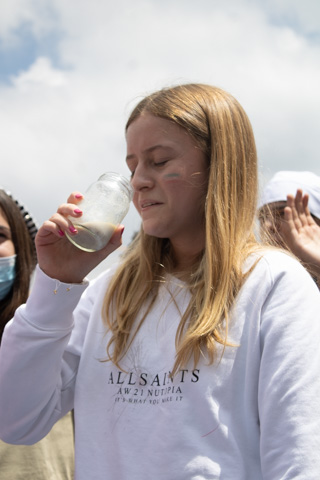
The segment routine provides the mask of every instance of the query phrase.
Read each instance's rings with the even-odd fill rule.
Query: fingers
[[[309,195],[307,194],[303,194],[303,190],[299,189],[298,188],[295,199],[295,204],[298,215],[303,226],[308,225],[310,225],[314,223],[314,221],[311,215],[308,205],[309,199]]]
[[[69,234],[76,234],[77,231],[72,222],[72,218],[76,219],[82,216],[83,213],[81,209],[78,205],[84,197],[80,192],[72,192],[68,198],[67,203],[61,204],[58,208],[56,213],[52,215],[48,221],[44,222],[43,227],[43,233],[48,232],[55,234],[57,236],[63,237],[66,230],[67,230]]]
[[[304,194],[302,199],[304,208],[306,211],[308,208],[309,196],[308,194]]]
[[[302,202],[303,202],[303,206],[305,213],[306,217],[307,217],[309,225],[314,223],[314,221],[311,215],[308,204],[309,202],[309,195],[307,194],[306,193],[303,197]]]
[[[286,206],[284,209],[284,219],[285,220],[280,223],[279,231],[284,242],[286,246],[290,247],[292,240],[296,237],[297,233],[296,222],[294,221],[294,217],[293,213],[294,209],[290,206]],[[291,206],[291,202],[289,202],[290,204]]]
[[[122,245],[122,237],[124,229],[124,225],[119,225],[115,230],[110,240],[106,246],[101,250],[103,254],[107,253],[108,255],[118,248]]]
[[[76,219],[81,217],[83,213],[81,209],[74,203],[66,203],[59,206],[56,213],[51,216],[49,222],[53,223],[57,226],[54,228],[52,233],[56,232],[58,235],[63,236],[64,232],[68,229],[68,233],[74,234],[78,232],[77,231],[73,224],[72,219]],[[74,200],[72,194],[68,199]]]
[[[291,195],[287,195],[287,205],[284,210],[284,221],[281,226],[281,233],[288,245],[293,245],[299,241],[299,237],[301,239],[310,236],[310,227],[313,228],[315,222],[310,213],[308,206],[309,197],[308,194],[303,194],[302,189],[298,189],[295,196]]]
[[[78,218],[82,216],[82,212],[79,208],[78,210],[76,205],[72,204],[62,204],[58,209],[56,213],[51,216],[49,220],[45,221],[42,226],[39,230],[41,236],[45,236],[51,233],[58,237],[64,237],[66,230],[69,234],[73,235],[77,233],[77,230],[74,226],[72,222],[70,217]]]
[[[288,230],[292,230],[299,227],[299,225],[300,221],[296,203],[296,199],[293,195],[289,194],[287,196],[287,205],[284,209],[284,221],[282,225],[282,229],[286,231]]]
[[[298,189],[295,198],[292,194],[287,195],[287,206],[285,209],[285,221],[293,221],[295,226],[298,230],[306,225],[308,226],[310,213],[308,207],[308,195],[303,195],[303,191],[300,189]]]
[[[40,230],[40,236],[45,236],[50,233],[58,237],[64,237],[66,232],[69,235],[76,235],[78,232],[74,224],[77,225],[75,220],[83,215],[83,212],[81,208],[81,200],[84,198],[82,194],[78,192],[74,192],[69,195],[67,203],[63,203],[58,207],[57,212],[52,215],[43,225]],[[119,247],[122,243],[122,235],[124,228],[121,224],[115,229],[114,233],[106,247],[109,253]]]
[[[45,221],[41,227],[39,228],[38,233],[37,235],[38,239],[47,237],[51,234],[52,234],[56,237],[61,238],[65,236],[65,230],[69,227],[68,223],[63,217],[59,218],[57,214],[54,214],[49,220]]]
[[[78,205],[84,199],[83,195],[79,192],[73,192],[68,198],[67,203],[61,204],[56,211],[58,212],[49,219],[61,227],[58,229],[58,233],[61,237],[67,229],[71,235],[78,233],[72,222],[72,218],[76,219],[82,216],[83,213],[81,209]]]
[[[284,218],[285,222],[293,222],[293,213],[292,209],[290,205],[289,205],[284,208]]]
[[[298,189],[294,200],[295,208],[298,216],[303,220],[305,216],[305,209],[303,201],[303,193],[301,189]]]
[[[76,192],[71,193],[69,197],[68,198],[67,203],[70,203],[77,204],[82,201],[84,197],[81,193],[76,191]]]
[[[77,218],[81,216],[83,212],[82,212],[81,208],[76,205],[78,204],[70,203],[66,203],[62,204],[58,207],[57,212],[59,214],[66,217],[70,216],[71,217]]]
[[[303,202],[303,194],[301,189],[298,189],[295,196],[291,194],[287,194],[287,205],[284,209],[284,222],[281,222],[280,229],[281,234],[284,239],[288,245],[295,239],[299,231],[307,224],[307,220],[305,214],[305,210]]]
[[[125,227],[123,225],[119,225],[116,229],[111,238],[109,243],[110,243],[113,245],[117,245],[117,247],[121,245],[122,243],[122,238],[123,232]]]

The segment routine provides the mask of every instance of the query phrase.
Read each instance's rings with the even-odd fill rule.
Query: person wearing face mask
[[[1,339],[3,330],[6,324],[12,317],[17,307],[26,301],[28,296],[31,276],[36,264],[36,256],[34,242],[34,238],[37,232],[37,228],[30,215],[7,193],[2,189],[0,189],[0,312],[1,316],[0,333],[0,341]]]
[[[4,328],[14,314],[15,310],[22,304],[26,302],[29,293],[31,277],[36,264],[36,254],[34,239],[37,232],[37,228],[32,218],[25,209],[4,190],[0,188],[0,343]],[[31,446],[14,446],[0,441],[0,480],[71,480],[73,476],[73,459],[74,455],[73,436],[73,424],[71,412],[56,424],[48,435],[39,442]]]
[[[0,301],[6,298],[11,289],[14,282],[15,274],[15,268],[16,254],[8,257],[0,257]],[[1,238],[3,234],[1,231]]]

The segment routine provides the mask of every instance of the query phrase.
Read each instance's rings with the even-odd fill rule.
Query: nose
[[[265,220],[263,226],[264,228],[269,234],[270,235],[274,236],[279,234],[280,227],[280,223],[278,218],[276,217],[270,217],[266,219]]]
[[[275,219],[271,217],[267,217],[264,221],[264,228],[268,230],[269,231],[274,231],[275,229]]]
[[[154,180],[153,179],[152,174],[148,168],[148,167],[142,164],[138,164],[135,169],[131,182],[132,186],[135,191],[139,191],[152,188],[154,184]]]

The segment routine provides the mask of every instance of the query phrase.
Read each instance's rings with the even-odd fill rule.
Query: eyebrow
[[[167,146],[160,144],[156,144],[158,145],[155,145],[146,149],[142,152],[143,154],[155,152],[153,151],[160,149],[171,151],[173,151],[173,149],[171,146]],[[127,155],[126,160],[127,161],[132,159],[136,157],[134,154],[129,154],[131,155]]]
[[[11,237],[11,229],[3,225],[0,225],[0,231],[4,231],[7,232]]]

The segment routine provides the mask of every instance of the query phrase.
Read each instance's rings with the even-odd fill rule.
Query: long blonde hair
[[[244,261],[249,254],[258,248],[253,232],[258,188],[257,173],[257,157],[253,131],[248,117],[236,99],[222,89],[202,84],[187,84],[160,90],[146,97],[134,108],[127,122],[126,129],[144,112],[172,121],[187,130],[207,157],[210,164],[207,195],[205,205],[206,241],[204,250],[187,279],[191,294],[190,302],[180,321],[176,335],[176,359],[171,374],[176,373],[193,356],[195,366],[203,354],[211,364],[215,358],[217,342],[228,346],[228,314],[245,279],[242,269]],[[121,359],[128,349],[141,324],[150,310],[157,296],[159,281],[172,266],[169,240],[148,236],[141,230],[130,246],[126,255],[113,278],[104,300],[103,315],[112,335],[107,347],[108,356],[118,367]],[[148,304],[146,313],[133,333],[131,328],[143,304]]]

